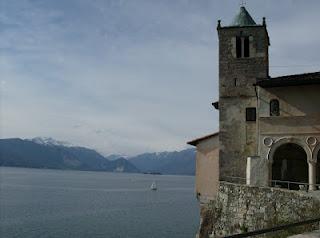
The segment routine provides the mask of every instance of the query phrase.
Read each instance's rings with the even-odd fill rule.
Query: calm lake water
[[[199,224],[199,207],[194,195],[194,177],[188,176],[145,175],[139,174],[122,174],[99,172],[65,171],[37,169],[11,168],[0,167],[0,237],[5,238],[17,237],[22,238],[98,238],[194,238]],[[151,191],[149,188],[153,180],[157,181],[158,191]]]

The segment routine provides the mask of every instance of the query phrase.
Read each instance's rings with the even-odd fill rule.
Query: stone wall
[[[256,88],[253,86],[256,82],[257,78],[268,78],[268,46],[269,40],[266,27],[262,25],[248,27],[218,27],[219,45],[219,123],[220,149],[219,153],[220,161],[220,177],[224,179],[231,176],[236,177],[245,177],[246,163],[246,158],[249,156],[257,155],[258,151],[257,124],[255,121],[246,122],[246,108],[257,108]],[[246,58],[236,58],[236,37],[248,36],[250,40],[250,57]]]
[[[319,116],[320,114],[320,107],[316,107],[315,104],[320,101],[320,95],[319,93],[320,89],[320,85],[302,85],[294,87],[286,87],[258,88],[259,102],[259,117],[270,117],[270,99],[276,99],[279,101],[280,115],[278,116],[284,117]]]
[[[199,231],[199,238],[217,237],[234,234],[266,228],[270,228],[276,226],[304,220],[320,217],[320,199],[310,193],[304,192],[286,190],[277,188],[261,187],[251,187],[243,185],[220,182],[218,194],[215,199],[206,204],[201,206],[201,223]],[[315,229],[314,225],[309,225],[287,230],[289,231],[274,233],[265,237],[286,237],[291,234],[296,234]]]

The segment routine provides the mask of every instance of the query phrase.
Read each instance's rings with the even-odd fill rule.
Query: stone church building
[[[224,181],[264,187],[272,186],[294,190],[308,189],[313,190],[319,189],[320,179],[320,72],[274,77],[269,76],[269,54],[270,40],[265,19],[263,18],[261,24],[256,23],[244,7],[241,7],[239,13],[230,25],[224,26],[219,19],[217,29],[219,40],[219,100],[212,104],[219,112],[219,132],[190,141],[189,144],[197,147],[196,166],[196,190],[199,197],[203,199],[209,199],[215,196],[220,181]]]

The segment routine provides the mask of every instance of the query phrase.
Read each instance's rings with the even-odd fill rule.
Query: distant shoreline
[[[10,166],[0,165],[0,169],[3,168],[14,168],[29,169],[46,170],[63,171],[88,172],[95,172],[119,174],[137,174],[146,175],[171,176],[189,176],[193,177],[196,175],[180,174],[167,174],[157,173],[139,172],[119,172],[113,171],[95,170],[88,170],[70,169],[62,169],[56,168],[38,167],[32,167],[14,166]]]

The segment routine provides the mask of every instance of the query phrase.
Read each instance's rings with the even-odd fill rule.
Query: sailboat
[[[157,186],[155,181],[153,181],[153,183],[151,185],[150,189],[155,191],[156,189],[157,191]]]

